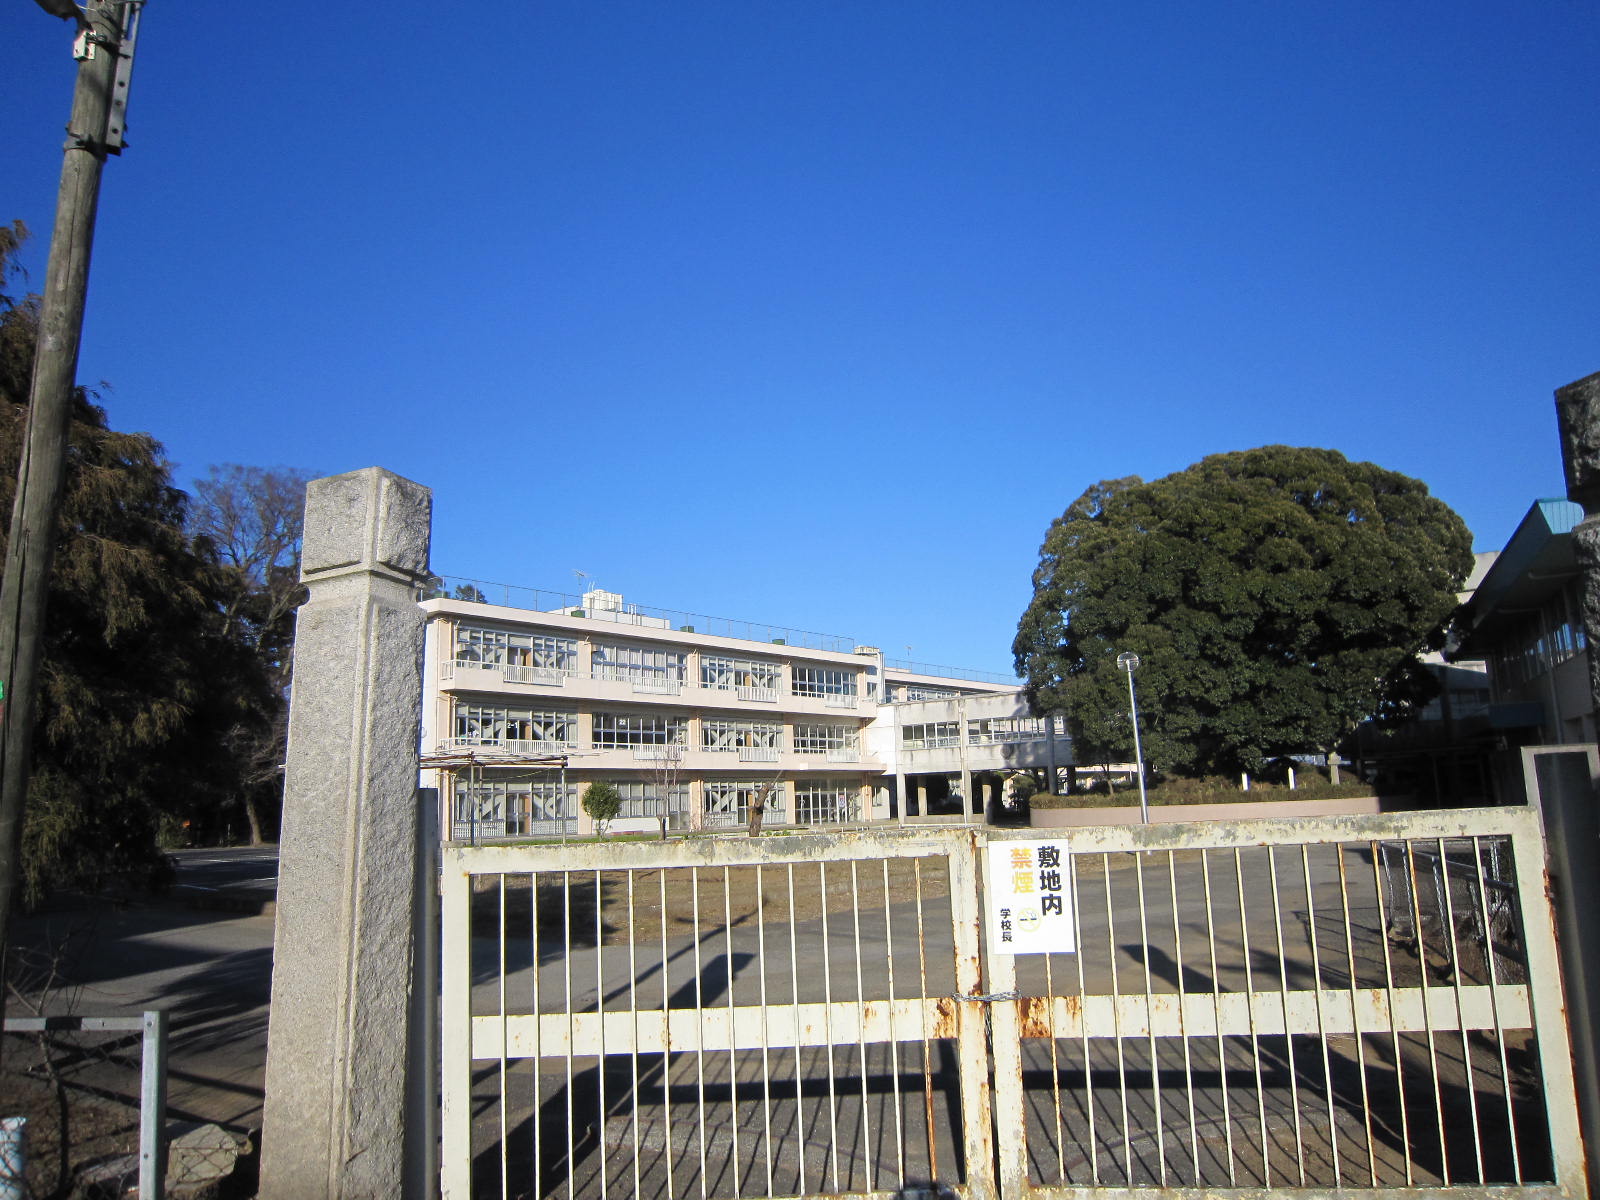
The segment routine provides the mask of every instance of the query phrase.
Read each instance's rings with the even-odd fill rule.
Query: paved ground
[[[28,971],[33,1000],[49,1015],[135,1015],[147,1008],[166,1008],[170,1014],[169,1105],[175,1121],[212,1121],[241,1131],[259,1127],[271,972],[273,923],[271,903],[276,874],[276,848],[178,852],[178,887],[167,897],[127,904],[65,902],[19,921],[14,945]],[[69,1070],[76,1085],[138,1102],[137,1039],[84,1039],[69,1048]],[[6,1006],[7,1015],[25,1015],[29,1010],[13,996]],[[52,962],[58,977],[46,983],[39,971]]]

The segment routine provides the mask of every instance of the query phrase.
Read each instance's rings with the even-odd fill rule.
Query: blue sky
[[[148,0],[130,109],[130,150],[106,170],[80,379],[105,381],[112,424],[157,435],[185,482],[214,463],[289,464],[327,474],[381,464],[435,489],[434,566],[443,573],[576,590],[575,568],[637,602],[849,635],[922,660],[1002,671],[1047,523],[1096,479],[1176,471],[1206,454],[1276,442],[1324,446],[1419,477],[1465,517],[1481,549],[1499,548],[1533,499],[1563,490],[1551,391],[1600,367],[1595,314],[1599,17],[1593,3],[1173,3],[599,0],[485,6],[278,4],[256,9]],[[66,25],[14,1],[0,36],[0,105],[6,114],[4,211],[38,233],[26,263],[41,280],[73,73]]]

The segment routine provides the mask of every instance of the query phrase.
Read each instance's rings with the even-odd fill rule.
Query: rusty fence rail
[[[1385,1190],[1553,1198],[1583,1195],[1582,1166],[1536,814],[1523,809],[1044,832],[921,828],[779,838],[445,848],[443,859],[443,1183],[445,1196],[716,1198],[867,1195],[928,1186],[963,1197],[1088,1197],[1165,1190]],[[1007,955],[983,917],[985,847],[1048,859],[1072,951]]]

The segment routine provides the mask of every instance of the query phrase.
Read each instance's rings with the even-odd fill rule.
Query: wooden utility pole
[[[0,717],[0,977],[3,973],[10,918],[20,877],[22,822],[30,771],[48,580],[58,521],[101,172],[107,154],[120,152],[133,40],[142,1],[91,0],[80,22],[73,53],[79,62],[40,316],[27,419],[0,591],[0,681],[5,701]]]

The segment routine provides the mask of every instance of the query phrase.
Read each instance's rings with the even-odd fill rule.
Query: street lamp
[[[1133,673],[1140,664],[1140,658],[1132,652],[1125,651],[1119,654],[1116,660],[1118,666],[1126,672],[1128,679],[1130,706],[1134,740],[1140,797],[1141,819],[1142,824],[1149,824],[1149,816],[1141,745],[1139,736],[1137,711],[1133,678]]]

